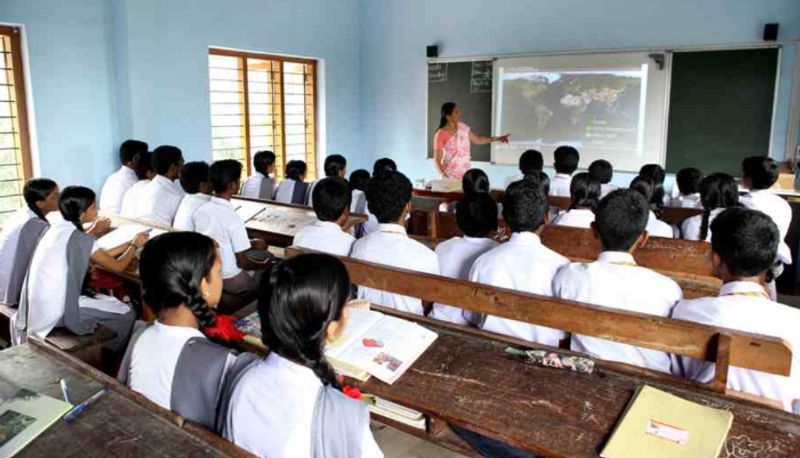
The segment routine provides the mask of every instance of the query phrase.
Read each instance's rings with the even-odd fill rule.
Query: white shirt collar
[[[597,261],[601,262],[613,264],[626,265],[636,266],[637,265],[633,256],[631,253],[615,251],[604,251],[599,254]]]
[[[556,173],[554,177],[555,178],[562,178],[566,179],[571,178],[571,176],[570,174],[560,173]]]
[[[290,374],[291,377],[304,384],[323,385],[319,379],[310,368],[301,365],[287,359],[272,351],[267,358],[267,364],[272,365],[285,374]]]
[[[134,169],[131,168],[124,165],[122,165],[119,170],[119,173],[126,175],[128,175],[137,179],[136,173]]]
[[[486,238],[484,238],[470,237],[465,235],[461,237],[463,238],[461,239],[469,243],[480,245],[488,242],[490,240]]]
[[[527,232],[514,232],[511,237],[507,243],[517,244],[532,245],[537,245],[541,244],[540,238],[536,233],[525,231]]]
[[[215,196],[211,196],[210,202],[223,206],[231,208],[233,208],[233,206],[230,200],[223,199]]]
[[[156,175],[152,180],[165,187],[173,190],[182,192],[182,188],[178,184],[166,177],[162,175]]]
[[[329,230],[337,230],[341,232],[343,232],[341,226],[334,222],[317,220],[315,224],[315,226]]]
[[[393,223],[380,223],[379,228],[380,232],[384,233],[399,234],[407,236],[407,232],[405,227],[401,225]]]
[[[735,281],[726,283],[721,287],[719,295],[724,296],[735,295],[752,296],[768,298],[763,287],[757,283],[746,281]]]
[[[191,327],[184,326],[180,326],[168,325],[161,322],[159,320],[155,320],[153,324],[154,327],[158,332],[176,336],[203,337],[205,337],[203,333],[199,330]]]

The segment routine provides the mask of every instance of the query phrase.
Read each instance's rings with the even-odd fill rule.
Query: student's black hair
[[[600,199],[601,191],[600,182],[589,173],[583,172],[575,175],[572,179],[570,185],[571,205],[570,209],[581,208],[587,208],[595,210]]]
[[[397,165],[392,159],[388,158],[382,158],[375,161],[373,168],[372,176],[374,177],[383,173],[388,172],[397,172]]]
[[[174,146],[166,145],[161,145],[153,151],[152,163],[153,169],[158,175],[165,175],[168,173],[171,166],[179,164],[183,159],[182,153],[180,149]]]
[[[759,211],[743,208],[729,208],[718,215],[711,224],[712,237],[711,244],[713,252],[718,255],[730,274],[736,277],[745,277],[756,276],[769,271],[774,263],[780,241],[780,232],[771,217]]]
[[[305,162],[301,160],[290,160],[286,165],[285,173],[287,178],[297,181],[302,181],[302,176],[307,172],[307,166]]]
[[[691,167],[687,168],[684,168],[678,171],[676,175],[676,182],[679,190],[682,195],[686,195],[695,194],[700,192],[700,184],[704,177],[702,172],[696,168]]]
[[[629,189],[634,191],[640,194],[648,203],[648,207],[652,207],[652,201],[656,186],[651,178],[639,175],[633,179],[629,185]]]
[[[733,177],[724,173],[714,173],[704,178],[699,185],[699,190],[703,207],[702,221],[700,231],[700,240],[705,240],[708,234],[710,214],[712,210],[719,208],[727,208],[740,206],[739,200],[738,185]]]
[[[646,164],[640,168],[639,175],[650,179],[653,184],[653,191],[649,200],[651,207],[658,209],[662,208],[664,204],[664,199],[665,191],[663,185],[666,177],[666,173],[663,167],[658,164]]]
[[[123,165],[133,161],[134,157],[139,153],[148,151],[149,148],[147,143],[138,140],[130,139],[125,141],[120,145],[119,152],[119,156],[120,160]]]
[[[72,222],[79,231],[85,232],[80,220],[80,216],[94,204],[96,200],[96,195],[91,189],[81,186],[68,186],[61,191],[59,201],[59,210],[64,220]]]
[[[649,217],[649,207],[644,197],[639,193],[631,189],[618,189],[610,193],[604,198],[600,202],[595,213],[595,226],[600,238],[603,250],[612,251],[627,251],[632,247],[641,234],[645,231]]]
[[[46,217],[36,204],[47,199],[50,194],[57,189],[58,185],[55,181],[45,178],[34,178],[27,181],[26,182],[23,187],[23,197],[28,208],[41,219],[46,219]]]
[[[180,183],[184,191],[189,194],[199,193],[202,183],[210,181],[210,167],[205,161],[198,161],[196,162],[189,162],[184,164],[181,170],[180,179]]]
[[[368,184],[371,178],[369,171],[362,169],[357,169],[350,174],[349,182],[350,190],[358,190],[365,191]]]
[[[211,238],[196,232],[173,232],[160,235],[148,241],[142,250],[139,267],[141,279],[143,300],[156,314],[164,310],[185,305],[193,312],[201,327],[212,327],[215,323],[216,315],[203,296],[200,285],[203,279],[208,279],[217,256],[217,245]]]
[[[327,177],[318,182],[314,187],[312,198],[313,209],[318,219],[322,221],[333,222],[337,221],[342,214],[350,207],[352,196],[347,182],[341,178],[331,177]]]
[[[333,322],[341,320],[346,302],[349,298],[351,285],[347,270],[340,260],[328,255],[318,254],[307,254],[288,259],[273,267],[268,276],[262,280],[258,300],[258,308],[262,332],[262,341],[270,350],[287,359],[312,369],[325,386],[341,387],[324,354],[324,349],[328,326]]]
[[[743,176],[749,178],[751,182],[751,189],[756,190],[769,189],[779,179],[779,166],[777,162],[771,158],[764,156],[754,156],[745,158],[742,162],[742,168]]]
[[[589,173],[602,184],[606,184],[610,182],[613,176],[613,168],[612,164],[608,161],[602,159],[596,160],[591,163],[588,170]]]
[[[340,173],[346,169],[347,161],[345,157],[341,155],[335,154],[333,155],[327,156],[324,162],[324,172],[327,177],[338,177]]]
[[[554,152],[554,167],[557,173],[572,174],[578,167],[580,157],[577,149],[570,146],[559,146]]]
[[[153,171],[153,153],[148,151],[143,151],[135,155],[133,159],[134,170],[138,180],[144,180],[148,179],[148,173]]]
[[[457,105],[452,102],[447,102],[442,105],[441,109],[441,113],[439,129],[444,128],[447,124],[447,116],[451,116]]]
[[[379,223],[396,223],[400,217],[405,206],[410,202],[412,195],[412,187],[411,183],[406,176],[399,172],[393,172],[389,171],[372,177],[366,191],[366,197],[370,211],[375,216]]]
[[[489,194],[490,185],[489,178],[483,170],[474,168],[467,171],[462,178],[462,188],[465,196],[470,196],[476,194]]]
[[[221,193],[227,191],[230,184],[240,180],[242,172],[242,164],[238,161],[230,159],[224,160],[216,161],[209,167],[209,180],[211,183],[215,193]]]
[[[506,189],[503,207],[503,217],[513,232],[537,231],[545,222],[545,218],[549,211],[548,199],[539,182],[532,180],[523,179],[513,183]]]
[[[497,230],[498,224],[498,218],[497,203],[487,194],[475,194],[464,198],[456,204],[456,216],[458,227],[466,236],[478,238],[486,237],[491,233]]]
[[[253,158],[253,166],[256,171],[261,173],[266,176],[268,173],[268,168],[275,164],[276,159],[276,155],[272,151],[265,150],[256,152]]]
[[[549,176],[545,172],[541,171],[536,171],[530,174],[525,175],[523,179],[535,183],[542,191],[545,195],[549,195],[550,182]]]
[[[543,171],[543,158],[541,153],[537,150],[529,149],[522,154],[519,159],[518,167],[522,175],[526,176],[536,171]]]

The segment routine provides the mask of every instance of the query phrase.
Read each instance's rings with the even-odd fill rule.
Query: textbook
[[[417,411],[372,395],[366,394],[363,399],[368,405],[371,413],[378,415],[420,430],[426,430],[426,419],[422,413]]]
[[[733,421],[733,414],[727,411],[703,406],[643,384],[637,391],[600,456],[604,458],[629,458],[646,456],[650,458],[716,458],[719,454]]]
[[[25,389],[21,389],[11,398],[0,401],[0,457],[6,457],[13,456],[47,429],[72,408],[69,403]]]
[[[146,233],[151,238],[166,232],[166,231],[137,224],[125,224],[100,237],[97,241],[99,248],[106,250],[110,250],[132,242],[140,233]]]

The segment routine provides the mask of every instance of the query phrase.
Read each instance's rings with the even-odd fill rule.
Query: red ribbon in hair
[[[229,342],[240,342],[246,334],[234,326],[237,319],[229,315],[217,315],[214,326],[204,328],[204,333],[209,337]]]

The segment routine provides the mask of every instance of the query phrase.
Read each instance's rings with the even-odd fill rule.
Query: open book
[[[73,407],[69,404],[63,401],[33,392],[22,388],[11,398],[0,401],[0,457],[9,457],[14,455],[47,429]]]
[[[239,215],[243,222],[247,223],[255,217],[266,210],[266,205],[262,203],[253,202],[245,200],[237,199],[232,202],[235,212]]]
[[[104,250],[110,250],[132,242],[140,233],[146,233],[151,238],[155,237],[166,232],[166,231],[149,227],[144,225],[134,224],[125,224],[100,237],[97,241],[98,246]]]

